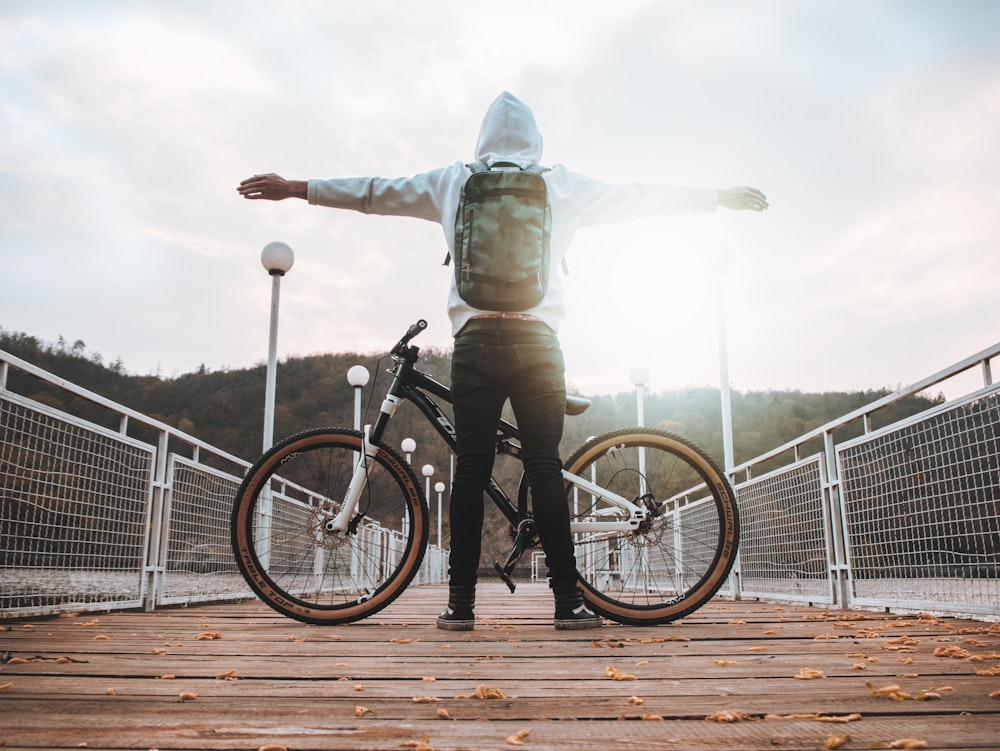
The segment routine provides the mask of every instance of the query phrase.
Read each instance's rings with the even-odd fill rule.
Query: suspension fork
[[[324,526],[327,533],[342,534],[353,532],[358,520],[357,510],[362,492],[366,488],[370,469],[379,451],[379,444],[389,421],[403,399],[399,394],[400,388],[400,376],[397,372],[381,406],[379,415],[374,426],[364,425],[362,432],[362,450],[350,482],[342,500],[341,508],[335,517],[326,521]]]

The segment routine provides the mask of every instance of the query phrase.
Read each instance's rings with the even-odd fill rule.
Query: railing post
[[[152,482],[149,534],[144,571],[145,580],[144,607],[146,611],[154,610],[162,595],[168,532],[165,520],[167,507],[169,503],[169,485],[167,479],[167,458],[169,438],[168,432],[164,430],[159,432]]]
[[[823,485],[823,497],[827,510],[827,520],[828,551],[830,570],[830,582],[833,602],[843,608],[850,607],[850,580],[846,541],[846,522],[839,475],[836,459],[836,449],[832,429],[824,432],[825,481]]]

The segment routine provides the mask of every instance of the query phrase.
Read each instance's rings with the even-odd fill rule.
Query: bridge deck
[[[558,632],[551,627],[551,603],[545,586],[524,584],[511,596],[501,584],[480,586],[477,629],[471,633],[443,632],[432,625],[447,593],[443,586],[415,588],[373,620],[341,627],[312,627],[282,617],[256,602],[5,622],[0,639],[0,742],[7,749],[366,749],[553,749],[822,749],[849,735],[843,749],[895,748],[903,738],[926,742],[926,748],[998,749],[1000,741],[1000,681],[1000,626],[972,621],[837,611],[747,602],[710,604],[683,622],[649,629],[608,625],[596,631]],[[894,697],[872,692],[893,685],[901,687]]]

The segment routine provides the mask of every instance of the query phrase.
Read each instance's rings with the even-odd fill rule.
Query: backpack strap
[[[491,168],[483,161],[476,161],[478,162],[467,163],[465,166],[474,174],[475,174],[489,170]],[[442,265],[446,266],[450,265],[451,259],[450,249],[447,253]],[[464,186],[463,184],[462,196],[464,199]],[[460,197],[460,207],[462,202]]]

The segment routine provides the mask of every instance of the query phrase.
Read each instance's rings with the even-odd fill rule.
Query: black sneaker
[[[591,611],[583,602],[574,607],[557,605],[554,620],[555,630],[573,630],[599,628],[603,625],[603,619]]]
[[[438,616],[436,622],[437,628],[452,631],[470,631],[474,630],[475,619],[472,608],[468,607],[461,607],[454,609],[449,605],[442,614]]]

